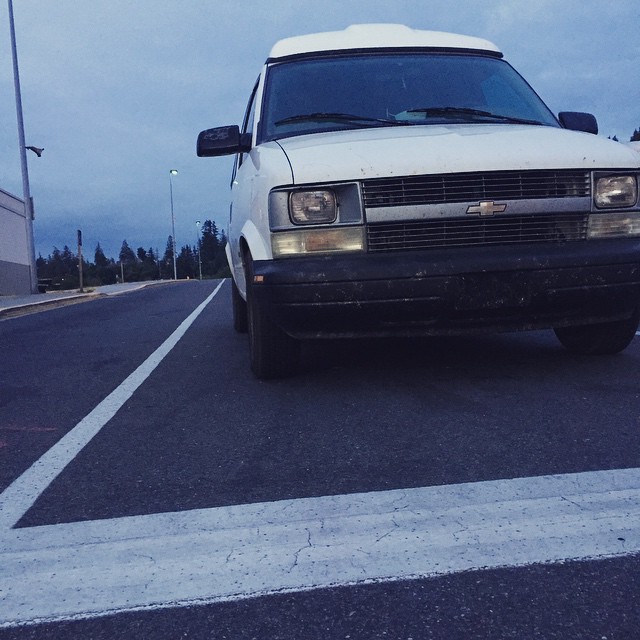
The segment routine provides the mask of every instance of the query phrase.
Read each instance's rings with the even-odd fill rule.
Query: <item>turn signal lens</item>
[[[276,233],[272,234],[272,249],[274,258],[312,254],[364,251],[364,233],[362,227],[343,227],[341,228],[302,230]]]
[[[590,216],[588,228],[588,238],[612,238],[619,237],[640,236],[640,213],[626,213],[610,212],[612,213],[594,214]]]

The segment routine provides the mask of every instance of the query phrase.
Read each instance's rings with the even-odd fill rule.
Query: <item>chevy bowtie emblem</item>
[[[472,205],[467,208],[466,213],[469,214],[477,214],[482,217],[491,216],[497,213],[501,213],[505,211],[507,206],[506,204],[496,204],[492,201],[483,201],[476,205]]]

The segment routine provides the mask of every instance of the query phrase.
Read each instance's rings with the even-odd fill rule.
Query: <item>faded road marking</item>
[[[312,498],[10,530],[0,534],[0,627],[85,618],[122,612],[212,603],[272,594],[338,586],[431,577],[471,570],[622,556],[640,553],[640,469],[624,469],[327,497]]]

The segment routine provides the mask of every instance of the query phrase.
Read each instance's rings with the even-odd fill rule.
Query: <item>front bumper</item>
[[[562,245],[525,245],[468,249],[413,251],[382,254],[346,254],[337,256],[293,258],[255,262],[253,293],[275,322],[291,335],[298,338],[410,335],[434,335],[547,328],[628,319],[640,301],[640,241],[625,239],[569,243]]]

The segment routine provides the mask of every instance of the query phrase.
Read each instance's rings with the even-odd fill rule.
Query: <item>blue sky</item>
[[[123,239],[131,246],[164,250],[170,229],[169,169],[179,170],[173,181],[177,245],[196,243],[196,220],[214,219],[220,228],[225,228],[231,158],[200,159],[195,156],[195,140],[200,129],[240,122],[251,87],[273,42],[288,36],[337,29],[362,22],[396,22],[416,28],[449,31],[482,37],[495,42],[553,110],[584,110],[596,114],[602,135],[626,141],[640,124],[640,7],[637,0],[618,0],[605,4],[596,0],[397,0],[309,1],[267,0],[96,0],[80,3],[75,0],[13,0],[27,144],[45,148],[41,159],[29,153],[29,175],[36,212],[34,227],[37,253],[48,255],[54,247],[74,246],[77,228],[83,229],[85,252],[90,260],[99,241],[108,256],[117,257]],[[6,1],[0,5],[0,188],[20,196],[22,192]]]

